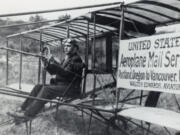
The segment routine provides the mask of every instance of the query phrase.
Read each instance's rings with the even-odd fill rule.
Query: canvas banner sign
[[[117,87],[120,88],[134,89],[141,90],[158,91],[171,93],[180,94],[180,33],[174,33],[170,34],[165,34],[146,37],[127,40],[120,40],[119,53],[118,69],[117,78]]]

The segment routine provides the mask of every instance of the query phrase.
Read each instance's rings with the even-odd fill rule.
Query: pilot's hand
[[[49,63],[52,64],[56,63],[55,62],[55,60],[53,56],[52,55],[49,59]]]
[[[49,62],[49,61],[46,57],[42,57],[42,61],[44,65],[44,67],[47,67]]]
[[[51,64],[55,64],[58,65],[59,63],[59,62],[55,57],[51,56],[49,60],[50,65]]]

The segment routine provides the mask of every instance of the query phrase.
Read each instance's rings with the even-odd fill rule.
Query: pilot
[[[50,84],[48,85],[37,84],[32,90],[30,94],[30,96],[47,99],[53,99],[57,97],[67,96],[70,97],[79,96],[80,94],[80,87],[82,72],[83,64],[82,60],[78,54],[77,52],[79,48],[75,39],[68,38],[63,41],[64,49],[65,56],[61,63],[57,62],[52,56],[49,60],[47,58],[43,58],[42,60],[45,66],[45,68],[51,75],[55,75],[55,78],[51,79]],[[32,118],[38,114],[41,110],[46,102],[44,101],[36,100],[29,98],[27,98],[23,103],[17,110],[17,111],[12,114],[10,114],[17,118]]]

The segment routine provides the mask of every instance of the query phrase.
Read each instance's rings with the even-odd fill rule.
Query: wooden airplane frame
[[[134,123],[134,121],[128,118],[136,119],[141,121],[145,121],[145,122],[159,125],[163,127],[169,127],[180,131],[179,122],[180,115],[179,113],[168,110],[152,107],[142,107],[144,106],[125,104],[128,99],[129,95],[131,95],[134,91],[129,92],[127,96],[122,100],[123,102],[120,101],[119,96],[122,88],[116,88],[115,94],[116,100],[113,105],[108,105],[104,106],[100,105],[95,105],[94,103],[96,100],[96,92],[108,87],[112,87],[115,86],[116,80],[112,83],[99,88],[96,87],[96,75],[99,73],[95,70],[91,70],[85,69],[86,71],[84,76],[83,89],[82,88],[83,98],[81,99],[74,99],[70,102],[64,102],[54,101],[33,97],[28,96],[21,93],[17,93],[13,91],[14,89],[5,88],[1,88],[0,94],[3,94],[20,97],[27,98],[31,98],[37,100],[41,100],[59,104],[62,105],[66,105],[70,106],[75,107],[90,115],[92,119],[92,117],[96,119],[100,120],[105,123],[109,123],[110,121],[110,126],[117,127],[124,134],[131,134],[123,127],[118,127],[116,120],[120,120],[123,124],[127,123],[123,121],[129,121],[151,134],[156,134],[150,130],[149,123],[147,128],[141,124]],[[6,83],[8,86],[8,62],[9,58],[8,53],[9,51],[13,51],[19,53],[20,53],[20,64],[19,85],[19,89],[23,89],[21,84],[22,78],[22,55],[24,54],[34,56],[39,58],[38,81],[39,84],[41,82],[40,78],[41,72],[41,63],[40,61],[41,55],[30,53],[9,48],[8,41],[10,38],[18,36],[22,39],[22,36],[32,32],[39,31],[39,38],[41,51],[43,47],[43,30],[46,29],[42,27],[38,29],[11,35],[7,37],[7,47],[1,47],[1,49],[7,50],[7,63],[6,62],[7,67],[6,76],[7,76]],[[88,24],[87,26],[87,37],[85,36],[86,49],[85,60],[85,64],[88,65],[88,53],[89,39],[91,38],[93,41],[93,46],[94,50],[92,52],[92,57],[93,55],[92,62],[93,66],[95,67],[95,56],[94,58],[95,52],[95,41],[97,37],[96,30],[97,25],[96,24],[96,11],[92,15],[93,20],[90,20],[85,17],[82,19],[86,19],[89,23],[93,21],[93,36],[90,37],[89,31],[90,29]],[[120,47],[121,45],[121,40],[124,36],[124,22],[128,19],[124,15],[124,11],[126,7],[122,2],[121,7],[121,19],[120,17],[121,22],[119,28],[119,35]],[[93,74],[94,80],[93,88],[92,92],[86,92],[85,88],[86,82],[86,77],[88,72]],[[140,99],[140,104],[143,98],[147,96],[142,94],[137,97],[131,99]],[[67,24],[67,37],[69,37],[70,28]],[[69,24],[73,19],[68,20],[63,23]],[[111,117],[107,117],[104,113],[108,113],[111,114]],[[90,105],[85,103],[93,103]],[[102,34],[104,37],[107,34]],[[174,22],[177,20],[174,20],[170,23]],[[22,48],[22,41],[21,43],[21,50]],[[135,34],[134,36],[140,36]],[[90,113],[86,111],[88,109]],[[172,117],[166,117],[170,115]],[[91,98],[88,96],[91,95]],[[153,19],[150,20],[153,21]],[[41,81],[44,82],[46,81]]]

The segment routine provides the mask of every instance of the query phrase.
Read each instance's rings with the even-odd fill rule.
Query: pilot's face
[[[73,54],[74,52],[74,46],[70,43],[65,43],[64,46],[64,53],[67,55]]]

